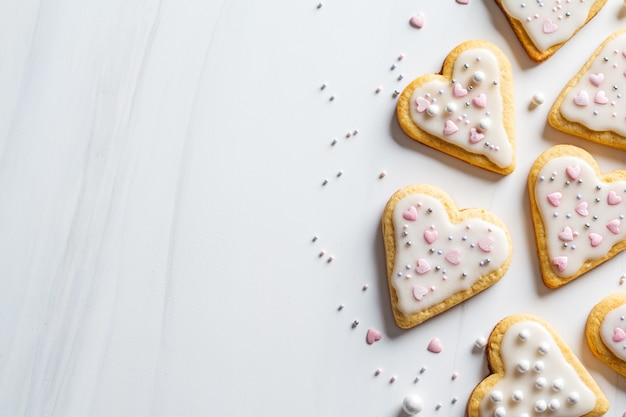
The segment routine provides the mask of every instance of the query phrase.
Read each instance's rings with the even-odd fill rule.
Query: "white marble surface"
[[[547,109],[562,86],[606,35],[626,24],[622,1],[610,1],[597,17],[550,60],[537,66],[527,58],[494,2],[473,0],[465,7],[453,1],[326,1],[319,10],[317,1],[181,0],[6,0],[0,16],[0,282],[0,416],[401,416],[401,400],[411,392],[424,397],[425,415],[464,416],[466,396],[487,373],[484,357],[471,349],[477,336],[487,336],[497,321],[514,312],[531,312],[551,322],[591,371],[612,403],[608,416],[621,416],[626,409],[626,381],[592,356],[582,337],[587,312],[607,293],[626,290],[618,281],[625,271],[623,254],[557,291],[547,290],[540,281],[524,183],[531,163],[541,151],[557,143],[573,143],[593,152],[604,171],[626,166],[625,154],[556,132],[546,124]],[[461,207],[482,207],[494,212],[509,225],[515,248],[511,270],[500,283],[461,306],[406,332],[395,327],[390,312],[379,223],[382,208],[393,191],[412,183],[431,183],[445,189]],[[506,178],[476,170],[410,140],[397,128],[392,93],[422,73],[438,71],[448,50],[468,38],[488,38],[509,55],[514,69],[519,167]],[[408,18],[422,9],[428,22],[420,31],[409,26]],[[424,348],[435,335],[443,340],[444,352],[435,356]],[[364,339],[369,326],[381,331],[384,339],[369,347]],[[547,103],[531,111],[527,106],[534,92],[543,92]],[[421,367],[427,367],[418,383],[413,382]]]

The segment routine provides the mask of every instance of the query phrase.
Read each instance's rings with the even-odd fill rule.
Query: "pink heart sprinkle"
[[[558,256],[554,258],[553,257],[552,263],[560,272],[564,271],[567,267],[568,259],[566,256]]]
[[[581,169],[579,165],[576,165],[572,166],[568,166],[566,169],[566,173],[568,177],[572,180],[577,180],[581,172]]]
[[[622,54],[625,58],[626,56],[626,49],[622,50]]]
[[[469,1],[471,0],[457,0],[455,1],[459,4],[465,5],[469,4]]]
[[[554,207],[559,207],[560,205],[560,201],[562,197],[562,193],[558,192],[552,192],[554,193],[550,193],[547,197],[549,203]]]
[[[427,351],[434,353],[438,353],[442,352],[443,348],[441,344],[441,341],[437,338],[433,338],[429,343],[427,347]]]
[[[416,272],[421,275],[422,275],[426,273],[431,270],[431,267],[427,260],[422,258],[417,259],[416,268]]]
[[[367,332],[366,339],[367,343],[371,345],[372,344],[377,341],[381,339],[382,337],[381,333],[374,329],[369,328]]]
[[[453,89],[453,94],[455,98],[461,98],[467,95],[468,94],[468,90],[462,87],[462,83],[456,82]]]
[[[413,288],[413,294],[414,298],[418,301],[422,300],[424,296],[428,294],[428,289],[424,287],[420,286],[416,286],[414,287]]]
[[[470,131],[469,142],[473,144],[480,142],[483,138],[484,140],[484,134],[478,132],[477,129],[473,128],[471,128]]]
[[[612,340],[617,343],[620,342],[621,342],[626,339],[626,333],[623,329],[619,328],[615,328],[613,334]]]
[[[599,73],[595,74],[591,74],[589,77],[589,81],[596,87],[598,87],[603,83],[604,79],[605,78],[603,73]]]
[[[478,246],[483,252],[488,253],[492,251],[493,242],[493,238],[487,237],[478,241]]]
[[[446,261],[453,265],[457,265],[460,264],[461,260],[461,256],[460,251],[456,249],[451,249],[445,256]]]
[[[583,90],[576,95],[573,100],[576,105],[581,106],[587,106],[589,103],[589,97],[587,92]]]
[[[604,91],[603,90],[599,90],[596,94],[594,98],[594,102],[597,104],[601,104],[602,105],[608,103],[609,100],[608,99],[606,96]]]
[[[619,219],[613,219],[607,223],[606,227],[611,233],[616,234],[616,235],[620,233],[620,227],[621,223]]]
[[[589,234],[590,245],[595,248],[601,244],[603,240],[603,236],[599,234],[593,232]]]
[[[621,203],[622,199],[615,191],[611,190],[608,195],[607,198],[607,203],[610,205],[617,205]]]
[[[415,15],[410,18],[409,23],[414,27],[418,29],[420,29],[424,26],[425,22],[425,16],[423,12],[419,12],[419,13]]]
[[[409,221],[413,221],[417,220],[417,212],[416,208],[411,206],[410,208],[403,212],[402,216],[405,220]]]
[[[565,227],[562,232],[559,233],[558,236],[559,239],[564,242],[568,242],[572,241],[574,237],[573,234],[572,230],[569,226],[565,226]]]
[[[553,33],[558,29],[558,25],[553,22],[552,21],[552,20],[548,18],[544,21],[543,28],[543,32],[547,34]]]
[[[438,236],[438,232],[435,230],[425,230],[423,235],[425,240],[428,244],[431,244],[437,240]]]
[[[444,129],[444,135],[448,136],[453,134],[456,133],[459,129],[455,123],[454,122],[450,120],[446,120],[445,122]]]
[[[430,106],[430,102],[426,99],[425,98],[420,96],[416,100],[417,111],[421,113],[425,111]]]
[[[483,93],[482,92],[479,96],[475,97],[472,99],[472,103],[477,107],[481,108],[485,108],[487,104],[487,99],[485,94]]]
[[[589,214],[588,209],[588,203],[584,201],[580,203],[575,207],[575,209],[576,213],[583,217],[587,216]]]

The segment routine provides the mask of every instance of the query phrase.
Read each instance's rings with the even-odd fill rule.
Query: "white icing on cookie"
[[[452,224],[445,208],[439,200],[427,194],[411,194],[401,199],[395,206],[392,216],[395,233],[396,251],[392,282],[398,298],[397,308],[405,315],[410,315],[426,309],[445,300],[454,294],[469,288],[482,277],[500,268],[506,262],[509,252],[509,245],[506,233],[502,228],[481,219],[468,219],[458,224]]]
[[[623,219],[626,212],[626,181],[606,183],[599,180],[594,169],[582,159],[572,156],[564,156],[552,159],[542,168],[535,184],[535,196],[545,229],[546,248],[553,270],[558,276],[565,277],[574,275],[587,260],[596,260],[606,255],[613,245],[626,238],[626,224]]]
[[[602,341],[606,347],[614,353],[621,360],[626,361],[626,304],[624,304],[608,312],[602,321],[600,328],[600,334]]]
[[[580,78],[577,85],[570,90],[561,105],[560,110],[562,116],[570,121],[577,122],[595,131],[611,131],[623,136],[626,136],[626,86],[626,34],[621,34],[606,44],[587,70]]]
[[[486,49],[475,49],[462,52],[454,64],[451,81],[431,81],[416,88],[411,97],[410,113],[413,120],[420,128],[429,133],[475,154],[483,155],[500,167],[510,166],[513,161],[513,148],[506,133],[503,122],[503,101],[499,83],[501,75],[497,59],[492,52]]]
[[[502,5],[507,14],[520,22],[538,50],[544,52],[552,46],[568,40],[586,21],[589,11],[594,2],[593,0],[502,0]]]
[[[535,321],[521,321],[510,326],[503,337],[500,349],[504,370],[504,376],[481,401],[480,416],[534,416],[544,412],[553,417],[582,416],[594,409],[596,400],[595,395],[580,378],[574,368],[568,363],[556,342],[547,329]]]

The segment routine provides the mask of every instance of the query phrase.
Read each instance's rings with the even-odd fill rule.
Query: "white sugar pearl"
[[[526,329],[525,329],[521,331],[520,332],[518,335],[519,340],[523,341],[527,341],[529,338],[530,334],[528,330]]]
[[[481,336],[476,339],[475,344],[474,344],[476,348],[481,349],[485,348],[487,341],[485,337]]]
[[[454,113],[457,109],[457,107],[455,103],[448,103],[445,108],[446,112],[450,113]]]
[[[535,383],[535,387],[539,389],[542,389],[546,387],[547,382],[545,378],[541,377],[540,377],[536,379]]]
[[[494,390],[496,391],[492,391],[490,395],[490,399],[492,402],[496,404],[502,402],[503,398],[503,393],[500,391],[498,390]]]
[[[540,353],[544,355],[548,353],[550,349],[550,347],[548,343],[547,342],[543,342],[539,344],[538,349],[539,353]]]
[[[533,105],[538,106],[544,103],[545,99],[543,94],[538,92],[539,93],[535,93],[532,98],[531,101]]]
[[[540,372],[544,369],[545,365],[543,361],[539,360],[534,363],[533,368],[535,371],[539,373]]]
[[[551,399],[548,406],[551,411],[555,411],[559,409],[560,407],[560,403],[558,399]]]
[[[484,72],[480,71],[476,71],[473,75],[472,78],[475,83],[480,83],[485,79],[485,75]]]
[[[530,367],[529,361],[527,360],[522,360],[518,363],[517,368],[517,369],[520,373],[524,373],[528,371]]]
[[[419,413],[423,410],[423,403],[422,398],[416,395],[412,394],[405,397],[403,401],[402,408],[407,414],[411,415],[415,415]]]
[[[506,411],[505,407],[500,406],[499,408],[498,406],[494,412],[494,417],[505,417],[506,413]]]
[[[571,392],[568,396],[567,400],[569,404],[574,404],[578,403],[579,399],[579,394],[576,392]]]
[[[534,410],[539,413],[540,413],[544,412],[547,408],[547,404],[546,401],[542,400],[539,400],[535,402]]]
[[[432,105],[429,105],[426,111],[429,116],[436,116],[438,113],[439,115],[440,110],[439,106],[434,104],[430,104]]]
[[[524,396],[522,391],[520,390],[516,390],[512,393],[512,397],[511,397],[514,402],[519,402],[523,400]]]
[[[485,131],[489,129],[491,125],[491,120],[488,118],[484,118],[482,119],[481,119],[478,126],[480,130]]]
[[[552,384],[552,388],[553,390],[558,392],[561,391],[564,385],[564,383],[563,379],[559,378],[557,379],[555,379]]]

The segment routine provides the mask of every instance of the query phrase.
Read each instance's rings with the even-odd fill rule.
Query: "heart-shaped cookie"
[[[399,98],[397,106],[397,116],[401,127],[412,139],[482,168],[502,174],[513,173],[515,163],[513,89],[511,65],[502,51],[489,42],[476,40],[463,43],[452,50],[445,60],[441,74],[426,74],[415,79],[407,86]]]
[[[562,46],[602,8],[607,0],[579,0],[575,1],[547,0],[537,1],[515,0],[495,0],[502,10],[528,54],[534,61],[539,62],[546,60]]]
[[[528,184],[531,207],[531,213],[534,225],[541,270],[544,282],[549,288],[557,288],[567,283],[626,249],[626,201],[626,171],[614,171],[606,174],[602,174],[593,157],[585,151],[572,145],[558,145],[546,151],[535,162],[528,177]]]
[[[595,305],[588,317],[585,332],[587,342],[593,354],[621,375],[626,377],[626,293],[615,293],[608,296]]]
[[[626,30],[621,30],[610,35],[592,55],[585,64],[563,89],[555,101],[549,113],[549,123],[555,128],[591,141],[619,149],[626,149],[626,95]]]
[[[490,213],[477,209],[458,210],[455,203],[442,191],[429,185],[415,185],[400,190],[393,194],[385,207],[382,223],[387,262],[388,280],[394,317],[399,327],[410,328],[456,305],[497,282],[509,267],[512,250],[511,240],[508,231],[502,222]],[[415,208],[415,220],[408,220],[403,214]]]
[[[493,373],[479,383],[470,396],[467,411],[469,417],[520,416],[536,416],[542,413],[551,416],[578,416],[595,417],[607,413],[609,406],[608,401],[589,373],[570,349],[549,325],[541,319],[527,314],[518,314],[506,318],[499,322],[491,333],[487,346],[487,354],[489,369]]]

